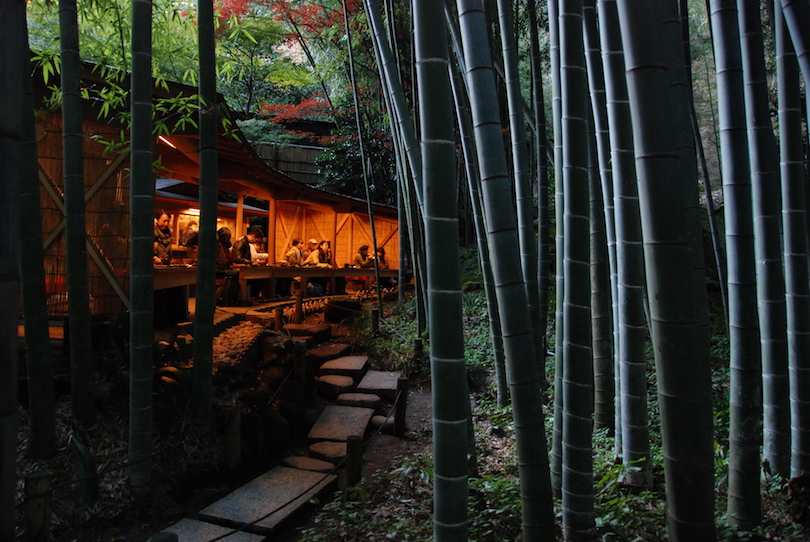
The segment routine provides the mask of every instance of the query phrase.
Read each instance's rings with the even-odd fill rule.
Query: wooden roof
[[[218,138],[218,166],[219,190],[264,199],[296,202],[300,205],[328,208],[340,213],[368,213],[367,202],[363,200],[326,191],[299,182],[270,166],[259,156],[233,121],[223,97],[218,95],[222,115],[228,119],[231,127],[227,132],[220,122]],[[173,133],[156,139],[155,154],[161,158],[161,164],[164,169],[160,176],[171,177],[188,183],[199,184],[199,136],[192,124],[188,123],[184,128],[175,125]],[[155,99],[197,95],[197,88],[173,82],[167,82],[167,88],[154,84]],[[97,99],[85,100],[85,120],[120,126],[119,115],[104,117],[100,117],[101,103]],[[83,64],[82,85],[96,89],[109,85],[94,64]],[[39,71],[35,65],[34,76],[34,91],[39,107],[44,107],[44,97],[50,93],[47,87],[59,83],[57,74],[46,86]],[[389,219],[397,219],[397,208],[381,204],[373,204],[373,212]],[[128,73],[120,84],[124,89],[129,87]]]

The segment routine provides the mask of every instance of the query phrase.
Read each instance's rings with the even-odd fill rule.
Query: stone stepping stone
[[[321,374],[331,374],[349,376],[357,380],[361,379],[367,370],[369,357],[362,355],[360,356],[345,356],[327,361],[322,365],[319,370]]]
[[[376,428],[380,428],[383,430],[393,430],[395,422],[393,415],[389,416],[376,415],[372,417],[370,424]]]
[[[319,367],[325,362],[329,360],[343,356],[348,355],[351,349],[350,344],[340,343],[326,343],[308,350],[308,352],[315,366]]]
[[[284,459],[283,463],[288,467],[315,472],[328,473],[334,469],[334,464],[320,459],[310,457],[298,456],[291,456]]]
[[[324,440],[345,442],[349,436],[363,436],[371,418],[374,413],[373,409],[358,407],[328,405],[310,431],[308,436],[309,440]]]
[[[357,388],[357,393],[368,393],[378,395],[381,399],[392,402],[396,399],[397,381],[401,376],[401,372],[373,371],[367,372]]]
[[[337,403],[338,405],[370,408],[375,409],[382,404],[381,398],[377,395],[365,393],[345,393],[337,396]]]
[[[355,383],[352,377],[336,375],[325,375],[316,379],[318,391],[323,396],[333,399],[344,393],[349,393],[355,391]]]
[[[213,524],[188,518],[186,518],[167,528],[162,533],[172,533],[178,535],[178,542],[197,542],[203,540],[211,540],[224,535],[232,530],[231,528]],[[261,542],[266,539],[263,535],[248,533],[243,531],[239,531],[226,536],[220,540],[227,542]]]
[[[270,534],[272,530],[299,508],[336,481],[337,476],[290,468],[282,466],[277,466],[199,512],[200,519],[226,525],[240,526],[250,524],[245,527],[246,531],[266,535]]]
[[[283,327],[290,335],[298,337],[303,336],[311,336],[322,341],[327,340],[331,337],[332,327],[327,324],[287,324]]]
[[[326,441],[314,442],[309,447],[309,452],[311,457],[322,459],[331,463],[332,464],[337,464],[343,460],[347,455],[347,446],[345,442]]]

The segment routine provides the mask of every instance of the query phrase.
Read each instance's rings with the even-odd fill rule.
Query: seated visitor
[[[368,253],[369,249],[369,245],[363,245],[359,247],[358,252],[354,255],[353,262],[353,266],[357,268],[369,268],[374,266],[374,259]]]
[[[284,261],[285,265],[293,267],[300,267],[304,260],[300,246],[303,240],[299,238],[292,239],[291,247],[285,255]]]
[[[260,227],[253,227],[247,235],[243,236],[234,243],[232,249],[233,263],[238,264],[252,264],[254,261],[251,252],[251,245],[262,240],[264,235]]]
[[[169,265],[173,259],[172,246],[172,232],[169,226],[170,214],[162,208],[155,213],[153,247],[154,250],[153,263],[157,265]]]
[[[329,262],[329,241],[322,241],[310,254],[302,264],[305,267],[312,267],[331,268],[331,264]]]

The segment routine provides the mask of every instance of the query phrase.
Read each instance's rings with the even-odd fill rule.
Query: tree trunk
[[[133,31],[132,36],[131,119],[130,241],[130,372],[129,439],[130,485],[135,496],[144,497],[151,493],[152,462],[150,458],[152,451],[153,308],[153,292],[154,182],[152,171],[153,144],[152,135],[151,21],[152,5],[150,0],[133,0],[132,7]]]
[[[541,384],[545,385],[544,340],[545,328],[541,327],[540,306],[537,278],[537,260],[536,237],[534,222],[534,204],[532,184],[529,172],[529,160],[523,112],[523,99],[521,94],[518,65],[517,41],[515,37],[515,27],[512,9],[512,0],[497,0],[502,49],[509,116],[514,182],[516,201],[520,250],[520,263],[528,301],[535,347],[535,352]]]
[[[616,372],[618,378],[617,389],[616,430],[623,444],[618,451],[626,467],[625,479],[634,485],[652,486],[652,476],[650,463],[649,424],[647,401],[646,320],[644,310],[644,261],[638,191],[636,177],[632,123],[625,77],[625,64],[615,0],[598,0],[601,48],[605,70],[608,120],[610,125],[611,153],[615,203],[617,247],[618,298],[623,301],[619,304],[618,318],[619,340],[615,346],[619,362]]]
[[[22,305],[24,318],[29,398],[29,453],[35,458],[42,459],[51,457],[56,453],[55,396],[50,340],[42,245],[42,226],[38,158],[34,114],[34,101],[31,78],[25,76],[25,101],[20,110],[31,118],[25,120],[26,138],[24,149],[22,183],[20,197],[20,208],[23,216],[28,217],[20,223],[21,234],[20,245],[28,248],[20,253],[20,272]]]
[[[602,191],[598,194],[591,194],[592,201],[598,198],[601,217],[594,217],[592,208],[591,216],[592,220],[591,232],[602,230],[600,234],[606,244],[605,248],[594,247],[592,238],[592,258],[594,248],[605,252],[608,268],[596,275],[600,287],[599,304],[593,305],[595,411],[594,416],[595,428],[612,427],[615,419],[615,388],[614,384],[615,346],[618,336],[618,292],[614,201],[605,85],[594,5],[594,0],[584,0],[583,5],[583,30],[594,134],[596,146],[592,149],[591,174],[595,174],[596,185],[590,188]],[[594,229],[593,220],[598,220],[603,226]],[[596,299],[596,291],[591,294]]]
[[[212,379],[213,357],[212,351],[215,304],[216,258],[218,199],[218,140],[219,108],[216,91],[216,68],[214,30],[214,9],[212,0],[198,0],[198,26],[200,69],[199,89],[200,103],[199,128],[200,140],[200,179],[199,186],[200,222],[197,273],[197,283],[194,325],[194,353],[192,403],[194,420],[199,426],[210,427],[212,423],[213,384]]]
[[[0,239],[0,294],[5,307],[0,313],[0,540],[15,540],[16,508],[15,504],[17,484],[16,469],[18,418],[17,412],[18,344],[17,334],[18,314],[20,241],[19,237],[20,209],[18,203],[23,177],[30,168],[24,164],[26,139],[33,129],[33,109],[25,109],[26,80],[30,86],[30,58],[26,30],[25,2],[17,0],[5,0],[1,3],[5,17],[4,31],[0,33],[0,91],[4,99],[0,102],[0,115],[3,125],[0,135],[0,192],[0,228],[4,232]]]
[[[588,96],[583,35],[583,0],[560,0],[559,5],[560,72],[562,96],[562,123],[564,214],[564,251],[566,286],[564,298],[564,340],[562,466],[562,508],[563,528],[566,540],[584,541],[597,540],[594,506],[592,444],[593,420],[593,363],[590,295],[590,224],[588,167],[589,127]]]
[[[467,392],[463,334],[458,221],[458,196],[455,175],[455,142],[448,60],[448,44],[442,5],[434,0],[415,0],[413,4],[415,39],[415,56],[418,86],[424,187],[423,196],[427,263],[427,278],[432,386],[434,402],[433,424],[434,440],[434,541],[459,541],[467,539],[467,436],[469,417],[469,397]]]
[[[71,393],[74,416],[84,425],[91,426],[94,420],[92,351],[90,333],[91,328],[85,222],[83,129],[82,124],[82,100],[80,92],[80,62],[76,0],[59,0],[60,28],[62,105],[63,157],[65,212],[65,244],[67,267],[70,348],[71,370]]]
[[[771,471],[784,477],[797,476],[810,469],[810,449],[803,443],[810,442],[810,409],[807,402],[805,381],[810,359],[810,282],[808,264],[807,211],[802,142],[802,119],[798,64],[781,6],[776,5],[776,36],[781,168],[785,270],[787,290],[787,331],[789,371],[782,366],[763,366],[764,438],[764,455],[770,466]],[[790,455],[791,441],[793,450],[792,465]]]
[[[676,126],[674,95],[667,70],[666,49],[681,45],[668,39],[672,35],[663,28],[665,6],[661,3],[642,0],[619,0],[620,27],[624,45],[629,98],[631,103],[643,229],[646,270],[661,410],[669,537],[674,542],[715,540],[714,514],[713,439],[710,369],[709,353],[700,336],[702,323],[701,304],[705,307],[705,285],[694,281],[689,229],[697,229],[698,225],[689,223],[687,182],[693,182],[681,173],[674,130]]]
[[[518,257],[518,237],[504,150],[502,145],[501,128],[497,115],[495,81],[489,48],[480,44],[487,34],[482,1],[469,2],[462,0],[457,3],[459,14],[473,118],[482,183],[489,244],[492,251],[493,274],[496,285],[510,390],[512,399],[519,457],[523,523],[523,541],[554,540],[554,521],[543,420],[541,388],[533,352],[534,344],[521,272],[514,264]]]

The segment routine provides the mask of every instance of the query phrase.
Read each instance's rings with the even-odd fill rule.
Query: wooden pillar
[[[276,201],[274,198],[270,198],[269,203],[268,228],[267,237],[268,235],[268,243],[267,250],[269,255],[268,257],[272,259],[267,263],[274,264],[282,258],[276,253],[276,216],[277,218]],[[272,293],[275,294],[275,288],[273,288]]]
[[[240,194],[237,197],[236,224],[234,235],[235,235],[235,239],[239,239],[245,234],[244,221],[244,196]]]
[[[407,404],[409,389],[409,383],[408,378],[400,377],[397,382],[397,391],[396,402],[394,406],[394,435],[399,438],[403,438],[407,429],[406,424],[406,418]]]
[[[346,473],[346,487],[351,487],[356,485],[361,481],[362,475],[363,449],[363,440],[361,436],[352,435],[347,438],[347,450]]]

